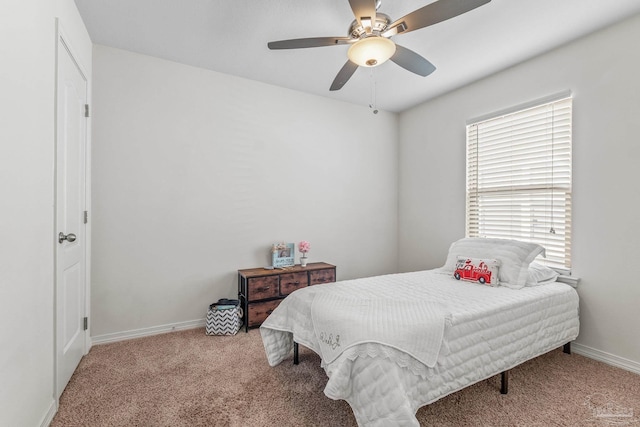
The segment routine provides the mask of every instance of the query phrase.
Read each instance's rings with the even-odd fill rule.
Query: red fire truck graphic
[[[457,267],[454,273],[454,277],[459,280],[477,281],[482,284],[491,283],[491,277],[492,273],[484,262],[481,261],[478,265],[474,265],[471,259],[467,259],[464,263],[458,261]]]

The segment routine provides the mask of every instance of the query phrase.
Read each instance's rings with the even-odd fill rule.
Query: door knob
[[[60,232],[58,238],[59,243],[63,243],[64,240],[67,240],[69,242],[74,242],[76,239],[76,235],[72,233],[70,233],[66,235],[62,232]]]

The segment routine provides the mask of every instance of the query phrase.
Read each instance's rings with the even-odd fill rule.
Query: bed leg
[[[571,343],[569,342],[565,344],[563,348],[563,352],[567,354],[571,354]]]
[[[508,381],[509,371],[505,371],[501,373],[501,386],[500,393],[503,394],[507,394],[508,392]]]
[[[299,354],[298,350],[299,350],[297,342],[294,342],[294,365],[298,365],[299,363]]]

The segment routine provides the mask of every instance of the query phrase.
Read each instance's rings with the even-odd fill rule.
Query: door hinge
[[[88,211],[84,211],[83,220],[85,225],[86,224],[88,223]]]
[[[90,118],[89,105],[90,104],[85,104],[84,108],[85,106],[84,116],[88,118],[89,116]]]
[[[83,326],[84,330],[87,330],[88,328],[88,317],[84,317],[83,320]]]

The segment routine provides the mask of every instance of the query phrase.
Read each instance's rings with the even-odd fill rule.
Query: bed
[[[479,381],[504,372],[530,359],[567,344],[577,337],[579,329],[577,292],[570,285],[544,279],[527,286],[532,270],[529,263],[544,250],[521,251],[514,262],[511,248],[504,248],[506,256],[494,250],[495,242],[490,242],[490,248],[477,250],[471,247],[487,241],[476,241],[470,246],[467,238],[451,246],[445,267],[440,269],[388,275],[345,281],[300,289],[288,296],[261,326],[261,333],[269,365],[275,366],[290,356],[292,350],[300,344],[319,354],[328,379],[324,392],[329,398],[345,400],[350,404],[359,426],[419,426],[414,414],[421,407]],[[452,273],[462,251],[465,258],[490,255],[502,269],[493,273],[501,278],[501,286],[489,286],[473,281],[457,280]],[[513,262],[520,263],[517,269],[510,269]]]

